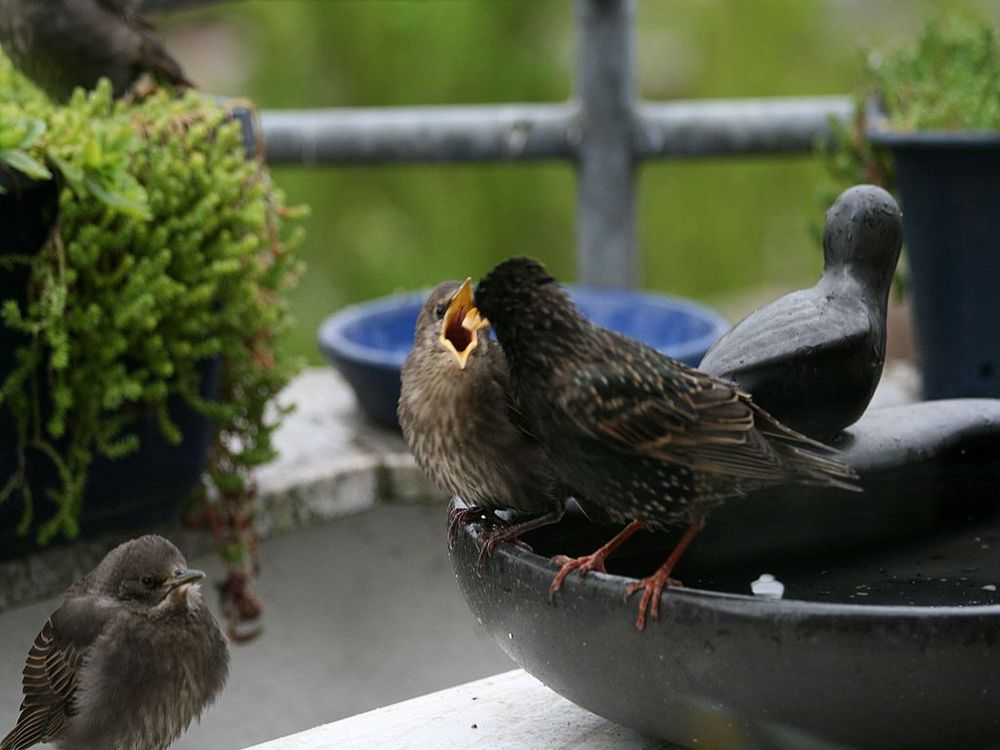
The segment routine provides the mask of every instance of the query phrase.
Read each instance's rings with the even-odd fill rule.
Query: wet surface
[[[812,554],[754,555],[752,559],[717,566],[707,554],[695,555],[700,540],[693,541],[689,558],[682,558],[675,574],[687,587],[738,594],[751,594],[750,583],[764,573],[770,573],[785,586],[784,598],[808,601],[897,605],[960,606],[1000,604],[1000,513],[992,516],[955,519],[944,518],[933,534],[834,551],[817,550]],[[537,554],[548,557],[558,554],[580,555],[592,552],[611,537],[618,528],[593,525],[579,514],[569,514],[561,524],[524,536]],[[638,533],[608,560],[608,573],[638,578],[652,573],[666,558],[681,533],[670,534]]]
[[[789,527],[778,519],[770,526],[746,515],[730,517],[711,534],[714,516],[674,571],[687,587],[663,591],[658,616],[648,618],[643,631],[635,628],[638,595],[625,600],[626,579],[648,576],[662,563],[680,534],[637,533],[608,562],[608,575],[569,576],[554,598],[547,595],[557,568],[548,558],[557,553],[579,555],[592,552],[618,529],[595,525],[574,513],[557,525],[526,535],[533,552],[502,544],[482,569],[475,565],[482,539],[480,523],[461,527],[451,558],[467,601],[495,642],[529,673],[573,702],[625,726],[688,747],[737,747],[755,750],[874,747],[937,750],[1000,746],[1000,717],[995,710],[1000,678],[996,666],[1000,640],[1000,519],[995,511],[971,515],[938,510],[900,536],[878,517],[879,539],[854,535],[857,521],[845,508],[843,521],[819,544],[783,544],[776,534]],[[784,600],[751,595],[751,583],[769,573],[784,585]],[[744,536],[728,537],[726,527]]]

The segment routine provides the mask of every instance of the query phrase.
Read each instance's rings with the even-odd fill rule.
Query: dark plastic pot
[[[1000,133],[897,133],[885,130],[869,130],[868,137],[873,144],[890,149],[894,157],[912,285],[912,296],[918,351],[922,367],[925,398],[931,399],[974,396],[1000,396],[1000,246]]]
[[[141,441],[139,451],[114,461],[99,457],[93,462],[80,514],[80,533],[86,536],[109,530],[143,527],[179,517],[182,500],[192,492],[205,469],[214,432],[212,420],[194,411],[178,397],[168,402],[169,414],[183,435],[183,442],[176,446],[166,443],[153,414],[137,414],[133,429]],[[0,170],[0,182],[8,191],[0,197],[0,254],[34,254],[42,245],[54,223],[58,206],[58,187],[55,181],[35,182],[13,173]],[[15,533],[24,506],[17,494],[0,506],[0,559],[14,557],[36,549],[34,528],[25,537]],[[30,457],[29,482],[34,496],[36,520],[50,518],[55,507],[44,492],[55,480],[54,469],[45,457],[36,454]],[[18,466],[15,451],[16,435],[8,413],[0,407],[0,487]],[[236,104],[229,115],[240,123],[247,157],[256,157],[262,145],[256,115],[248,106]],[[27,271],[19,268],[0,272],[0,301],[11,298],[24,301]],[[213,358],[202,363],[200,396],[207,399],[218,398],[221,378],[221,358]],[[0,325],[0,382],[12,368],[17,340],[12,333]]]
[[[99,457],[93,462],[80,515],[81,534],[90,535],[113,529],[134,528],[178,517],[182,500],[192,491],[204,470],[213,433],[212,421],[196,412],[179,400],[169,403],[170,413],[185,438],[179,446],[167,444],[153,415],[137,415],[135,430],[142,444],[138,452],[114,461]],[[0,255],[32,255],[42,246],[55,220],[58,207],[58,187],[55,181],[34,182],[16,174],[0,173],[6,192],[0,196]],[[17,492],[0,506],[0,559],[19,556],[36,549],[35,533],[38,523],[52,517],[56,507],[45,492],[56,483],[56,471],[47,458],[36,452],[29,455],[29,480],[35,504],[35,524],[26,536],[18,535],[16,529],[22,516],[23,500]],[[0,407],[0,486],[17,468],[16,433],[9,411]],[[0,300],[14,299],[24,302],[28,270],[22,266],[0,271]],[[19,336],[0,325],[0,382],[13,367]],[[202,370],[202,396],[217,397],[221,367],[218,359],[206,362]]]

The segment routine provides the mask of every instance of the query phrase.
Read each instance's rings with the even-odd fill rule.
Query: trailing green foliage
[[[178,99],[161,90],[131,104],[113,100],[106,80],[89,94],[78,90],[66,106],[53,105],[0,58],[0,161],[36,178],[52,172],[61,179],[60,214],[55,233],[36,256],[13,259],[30,267],[28,302],[2,301],[2,324],[22,334],[25,343],[17,351],[15,368],[0,383],[0,408],[10,409],[19,432],[20,471],[12,478],[0,477],[0,501],[19,490],[25,502],[20,528],[24,532],[33,524],[32,497],[25,480],[27,463],[44,454],[56,469],[60,480],[48,490],[59,509],[40,524],[38,538],[43,544],[59,533],[72,537],[78,533],[78,513],[91,463],[97,454],[116,459],[137,449],[136,419],[154,415],[165,438],[175,444],[183,439],[167,407],[180,399],[215,421],[219,436],[209,473],[221,497],[246,496],[249,470],[273,457],[271,435],[281,417],[264,409],[294,371],[293,365],[273,352],[272,342],[291,322],[282,294],[295,280],[298,265],[288,250],[300,240],[300,231],[286,228],[284,220],[298,215],[282,207],[263,166],[246,156],[240,129],[223,108],[192,92]],[[223,365],[219,400],[201,397],[201,373],[207,360],[219,357]]]
[[[865,131],[870,125],[866,110],[868,102],[875,103],[885,117],[881,127],[902,132],[925,131],[1000,131],[1000,41],[995,30],[988,23],[938,19],[927,23],[914,45],[897,49],[884,56],[873,52],[867,55],[866,79],[863,91],[856,97],[853,120],[846,124],[834,120],[832,141],[819,145],[819,154],[828,178],[820,187],[819,200],[824,208],[829,206],[844,189],[858,183],[877,184],[893,192],[895,187],[891,157],[886,149],[873,146],[866,138]],[[905,287],[905,279],[897,273],[897,289]],[[821,226],[813,228],[815,237],[821,239]]]
[[[871,88],[887,114],[889,128],[899,131],[956,130],[994,131],[1000,129],[1000,45],[995,30],[986,23],[971,24],[955,21],[940,21],[927,24],[914,47],[895,50],[883,59],[872,56],[868,71]]]
[[[926,24],[914,46],[897,49],[885,56],[874,53],[867,55],[866,78],[862,93],[856,98],[854,121],[846,125],[835,121],[833,143],[821,145],[821,156],[834,185],[827,188],[823,200],[856,182],[872,182],[892,189],[890,162],[886,153],[869,145],[864,136],[869,124],[865,115],[865,103],[870,98],[885,114],[885,127],[898,131],[1000,131],[1000,42],[993,27],[986,23],[937,20]]]

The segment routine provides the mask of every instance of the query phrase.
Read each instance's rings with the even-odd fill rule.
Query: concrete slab
[[[675,745],[643,736],[632,730],[613,723],[581,708],[555,693],[522,670],[512,670],[366,713],[252,747],[246,750],[363,750],[381,747],[404,747],[410,750],[464,750],[468,748],[502,748],[506,750],[605,750],[681,750]]]

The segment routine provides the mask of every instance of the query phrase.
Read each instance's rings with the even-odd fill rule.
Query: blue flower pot
[[[413,344],[414,325],[426,293],[407,293],[378,299],[344,308],[325,320],[319,329],[318,342],[322,353],[344,376],[354,390],[364,412],[376,422],[397,428],[396,409],[400,391],[400,369]],[[599,324],[634,337],[691,366],[696,366],[710,345],[730,327],[728,321],[713,310],[692,302],[659,294],[622,290],[578,287],[570,285],[567,289],[584,314]]]

